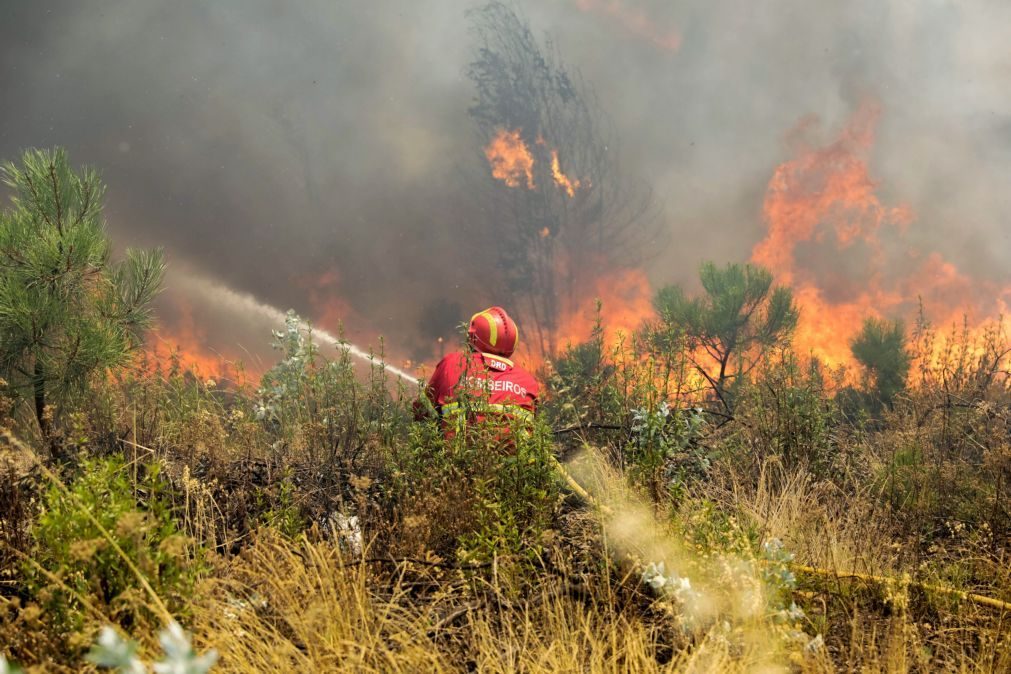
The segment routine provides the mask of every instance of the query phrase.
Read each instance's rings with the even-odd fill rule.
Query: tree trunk
[[[50,425],[46,415],[45,371],[44,367],[40,361],[36,359],[34,371],[34,398],[35,412],[37,420],[43,439],[48,440],[50,436]]]

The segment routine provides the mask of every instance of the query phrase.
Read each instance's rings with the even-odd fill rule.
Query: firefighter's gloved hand
[[[438,414],[431,402],[426,396],[414,401],[412,405],[414,420],[418,422],[433,420],[438,418]]]

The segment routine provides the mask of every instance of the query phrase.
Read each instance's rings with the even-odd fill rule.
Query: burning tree
[[[94,170],[72,171],[64,150],[46,151],[26,151],[20,165],[4,164],[0,173],[13,192],[12,207],[0,213],[0,373],[17,399],[26,398],[34,402],[34,412],[43,436],[49,436],[50,416],[46,407],[52,399],[82,387],[93,373],[123,362],[150,323],[150,302],[160,288],[164,267],[160,251],[127,251],[126,259],[118,264],[110,263],[110,246],[102,217],[103,185]]]
[[[619,169],[617,139],[591,88],[565,66],[550,40],[542,48],[523,17],[497,0],[470,12],[479,47],[467,72],[478,92],[470,113],[476,123],[487,172],[480,194],[483,206],[482,240],[493,239],[497,265],[514,301],[518,301],[534,330],[541,353],[554,354],[557,317],[580,301],[580,290],[591,286],[593,280],[621,265],[636,263],[645,245],[659,234],[659,210],[647,184],[627,182]]]
[[[754,368],[769,350],[787,340],[797,325],[799,314],[791,289],[782,286],[774,287],[772,274],[767,269],[750,265],[730,264],[721,268],[710,262],[701,265],[700,278],[705,294],[695,298],[688,297],[680,286],[672,285],[659,289],[655,299],[655,307],[661,322],[649,333],[654,346],[662,350],[676,348],[683,341],[698,371],[709,384],[715,396],[729,412],[733,406],[730,391],[733,383]]]

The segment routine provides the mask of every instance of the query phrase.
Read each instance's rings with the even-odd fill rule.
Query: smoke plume
[[[488,170],[466,109],[475,93],[465,75],[472,47],[465,11],[476,3],[463,0],[424,3],[396,0],[280,3],[254,0],[152,2],[51,0],[6,0],[0,25],[0,157],[13,160],[25,147],[64,145],[74,162],[96,165],[109,183],[107,218],[117,245],[165,245],[176,277],[191,271],[312,319],[335,315],[370,339],[382,333],[403,357],[431,356],[435,335],[446,335],[477,306],[498,301],[465,252],[496,241],[460,241],[474,233],[465,223],[482,215],[465,197],[470,172]],[[669,243],[645,269],[653,284],[692,283],[700,260],[745,261],[766,234],[763,200],[776,167],[792,159],[791,132],[802,127],[828,145],[866,104],[879,111],[874,144],[864,152],[881,202],[907,207],[913,215],[902,244],[940,254],[973,283],[1007,285],[1010,244],[1005,224],[1011,211],[1011,60],[1006,45],[1011,8],[998,0],[903,2],[892,0],[670,3],[658,0],[517,2],[537,35],[549,34],[562,57],[593,86],[621,141],[621,167],[650,181],[663,204]],[[239,335],[233,318],[208,309],[194,318],[206,339],[225,351],[240,342],[265,345],[270,336]],[[174,307],[195,303],[170,274],[165,313],[171,323]]]

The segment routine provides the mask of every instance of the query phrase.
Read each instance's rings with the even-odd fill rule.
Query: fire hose
[[[787,565],[794,571],[805,575],[842,580],[858,580],[879,585],[889,585],[897,582],[929,592],[951,596],[1003,612],[1011,612],[1011,602],[969,592],[948,586],[932,583],[902,579],[898,579],[894,577],[853,572],[843,572],[790,562]],[[591,495],[553,455],[551,460],[558,474],[570,489],[604,517],[614,516],[614,511]]]

